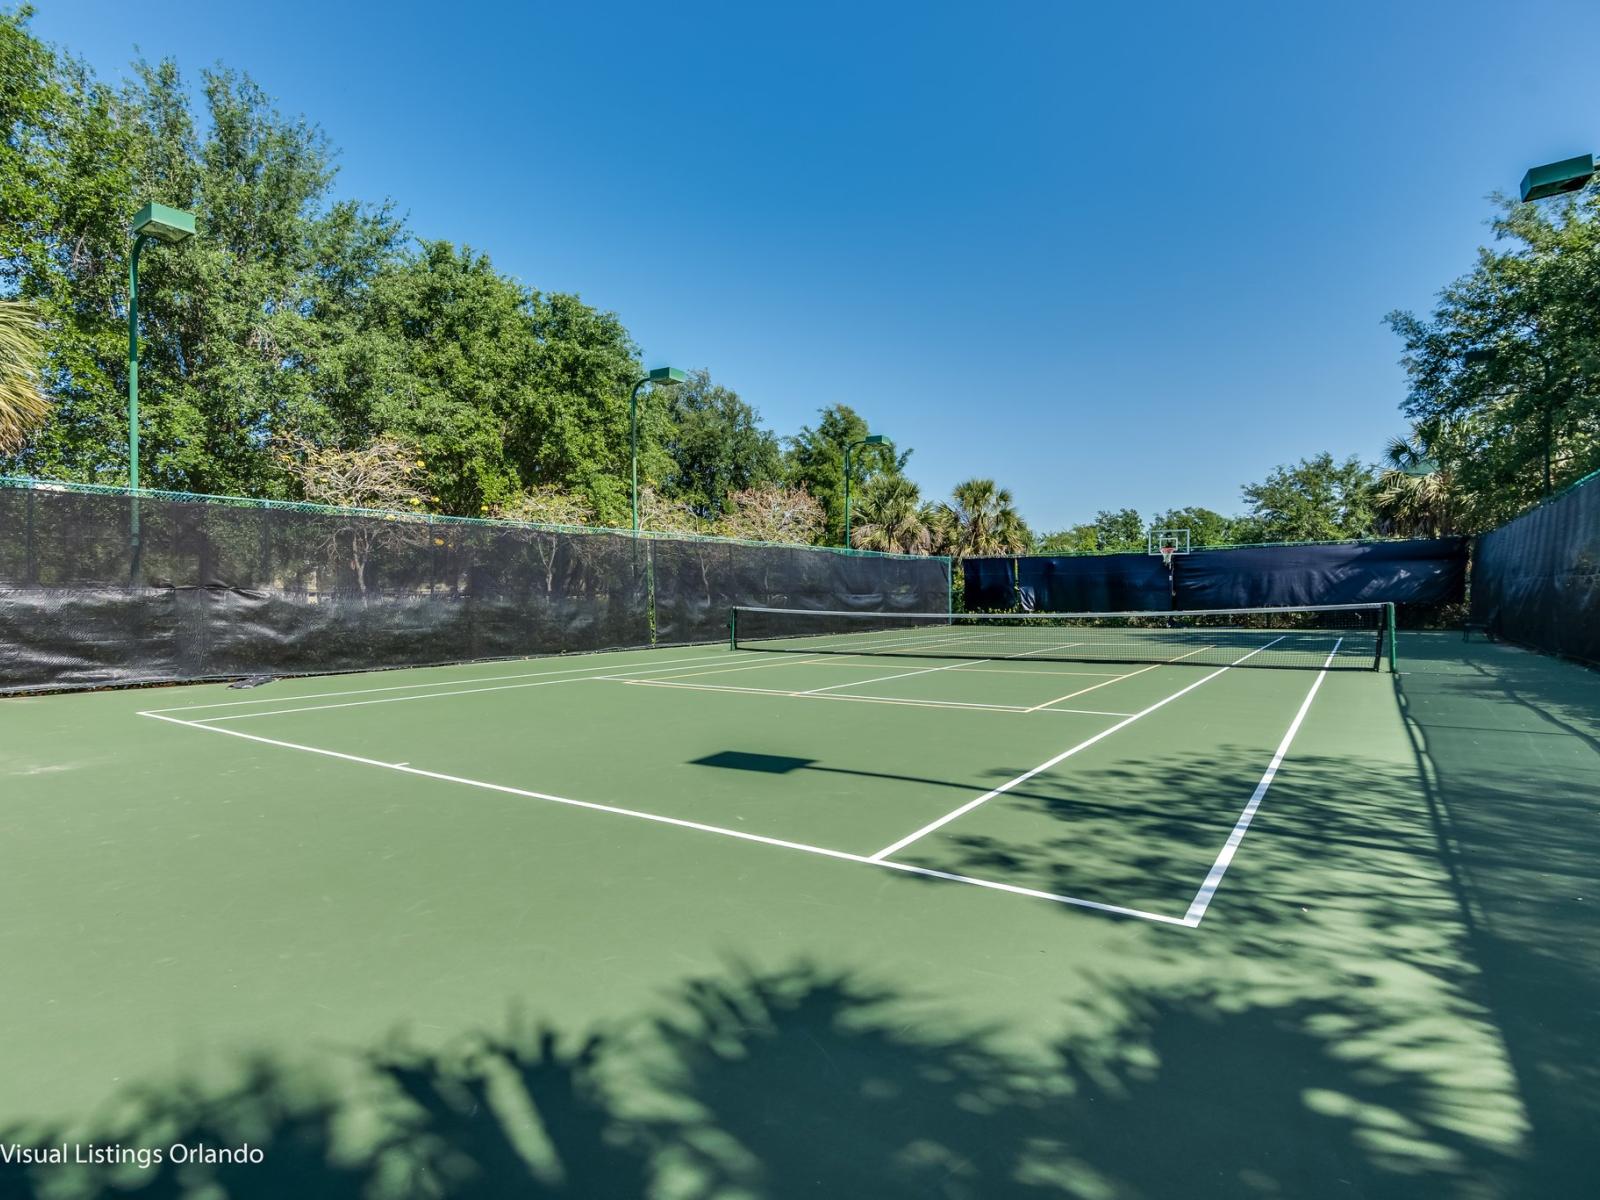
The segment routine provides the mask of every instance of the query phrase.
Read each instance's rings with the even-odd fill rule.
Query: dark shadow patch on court
[[[785,774],[801,769],[813,766],[816,760],[743,751],[730,750],[709,755],[691,761],[690,765],[704,766],[772,774]]]
[[[997,1048],[996,1030],[965,1025],[922,1007],[908,1019],[908,995],[859,973],[802,962],[777,970],[727,969],[684,985],[625,1030],[562,1031],[513,1020],[505,1034],[464,1033],[444,1049],[421,1049],[402,1040],[348,1055],[360,1078],[336,1087],[313,1070],[255,1059],[231,1088],[142,1086],[124,1094],[89,1128],[7,1131],[4,1137],[42,1146],[83,1134],[126,1145],[251,1144],[266,1152],[261,1165],[78,1169],[0,1168],[7,1197],[305,1197],[321,1200],[524,1197],[708,1200],[718,1197],[998,1200],[1110,1197],[1294,1197],[1299,1199],[1509,1196],[1506,1161],[1470,1133],[1440,1096],[1413,1043],[1378,1059],[1351,1054],[1340,1029],[1358,1003],[1217,1004],[1214,996],[1177,989],[1159,998],[1113,983],[1084,1006],[1063,1005],[1056,1036],[1029,1053]],[[1126,1018],[1108,1029],[1095,1015],[1120,1010]]]

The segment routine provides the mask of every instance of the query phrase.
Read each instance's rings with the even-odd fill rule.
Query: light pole
[[[639,531],[638,477],[638,442],[637,399],[640,389],[647,383],[653,382],[671,386],[687,381],[688,376],[683,370],[669,367],[659,367],[650,370],[633,384],[629,400],[630,416],[631,491],[632,531],[635,537]]]
[[[1521,180],[1520,197],[1525,203],[1583,189],[1596,174],[1596,163],[1593,154],[1583,154],[1569,159],[1530,168]],[[1544,494],[1548,498],[1552,492],[1553,405],[1549,394],[1541,395],[1544,445]],[[1549,384],[1547,365],[1546,372],[1546,392]]]
[[[851,548],[851,515],[852,451],[859,446],[888,444],[889,439],[885,435],[869,434],[865,438],[846,444],[844,477],[845,520],[844,524],[845,544],[846,549]]]
[[[129,487],[135,492],[139,490],[138,363],[138,265],[141,252],[147,240],[155,240],[170,244],[180,243],[194,236],[196,228],[194,214],[156,203],[149,203],[135,216],[131,229],[134,239],[130,261],[128,381]]]

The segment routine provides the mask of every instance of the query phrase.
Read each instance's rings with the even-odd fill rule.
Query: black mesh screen
[[[741,604],[875,611],[944,610],[948,603],[948,563],[945,559],[851,554],[823,549],[670,538],[278,506],[78,491],[38,485],[0,487],[0,691],[364,669],[725,639],[729,607]]]
[[[1498,636],[1540,650],[1600,665],[1600,474],[1584,480],[1557,497],[1477,539],[1472,565],[1471,604],[1472,619]]]

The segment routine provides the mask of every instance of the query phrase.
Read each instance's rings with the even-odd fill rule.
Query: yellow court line
[[[752,670],[789,665],[802,665],[827,661],[826,656],[775,662],[764,662],[740,666],[716,668],[711,670],[697,671],[672,671],[672,678],[684,678]],[[617,675],[626,675],[628,671],[621,671]]]
[[[1042,669],[1033,670],[1009,668],[968,667],[963,663],[963,673],[993,673],[1019,675],[1038,677],[1052,675],[1097,677],[1114,676],[1118,678],[1124,677],[1123,673],[1111,671],[1081,671]]]

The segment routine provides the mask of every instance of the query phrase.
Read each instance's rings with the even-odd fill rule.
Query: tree
[[[702,517],[714,518],[728,511],[728,494],[777,481],[782,473],[780,446],[775,435],[759,426],[759,413],[732,390],[712,382],[708,370],[693,371],[687,381],[666,392],[663,448],[670,463],[662,480],[663,491],[681,501]]]
[[[366,297],[353,316],[364,336],[359,354],[341,356],[354,369],[355,389],[338,403],[346,428],[400,437],[420,447],[429,465],[430,484],[444,511],[466,516],[513,501],[529,484],[569,482],[519,469],[518,456],[528,457],[516,431],[532,403],[536,348],[526,294],[515,284],[496,273],[487,256],[435,240],[381,270],[372,280]]]
[[[1458,532],[1464,507],[1456,491],[1454,463],[1459,457],[1454,445],[1462,423],[1441,421],[1414,426],[1409,436],[1393,438],[1385,449],[1383,468],[1377,480],[1377,508],[1388,532],[1407,537],[1434,537]]]
[[[639,499],[639,520],[641,529],[657,532],[703,534],[709,532],[709,524],[692,510],[687,504],[663,495],[655,487],[646,484],[640,486]]]
[[[863,493],[852,533],[854,547],[919,555],[929,553],[933,536],[926,519],[918,485],[902,475],[886,475],[875,480]]]
[[[768,483],[733,493],[728,497],[728,514],[718,523],[717,532],[725,536],[772,542],[807,544],[815,542],[824,529],[825,517],[821,504],[804,489]]]
[[[366,516],[353,516],[327,525],[327,548],[345,558],[363,595],[368,589],[367,568],[374,550],[421,544],[427,535],[426,527],[417,522],[429,497],[422,489],[427,469],[414,447],[387,436],[355,449],[325,447],[297,437],[286,437],[277,445],[276,456],[286,472],[297,482],[306,501],[339,507],[386,510],[391,519],[387,522]]]
[[[0,283],[34,303],[49,330],[42,381],[54,404],[51,416],[18,465],[57,478],[116,481],[126,478],[126,332],[128,224],[135,198],[157,199],[196,212],[202,236],[147,258],[141,277],[141,432],[146,483],[178,489],[286,496],[294,486],[271,450],[279,435],[300,431],[321,438],[329,432],[317,395],[322,378],[313,368],[323,350],[346,340],[333,301],[399,245],[400,226],[387,211],[326,204],[333,175],[330,149],[314,125],[282,117],[249,78],[219,69],[201,75],[202,122],[173,63],[139,64],[134,79],[118,90],[97,82],[80,63],[54,54],[27,34],[24,14],[0,16],[0,52],[6,64],[8,139],[0,154]],[[9,71],[21,72],[14,91]]]
[[[949,551],[954,558],[1023,553],[1033,544],[1033,537],[1014,506],[1011,492],[988,479],[970,479],[955,486],[950,503],[946,504]]]
[[[1168,510],[1151,518],[1150,529],[1188,529],[1191,547],[1226,545],[1233,542],[1233,520],[1205,507],[1191,506]]]
[[[1099,548],[1098,531],[1094,522],[1075,525],[1063,530],[1043,534],[1035,541],[1034,554],[1069,554],[1094,552]]]
[[[1127,508],[1116,511],[1103,510],[1097,513],[1094,523],[1098,549],[1105,551],[1125,551],[1142,550],[1146,548],[1145,528],[1140,514],[1134,509]]]
[[[1593,316],[1600,307],[1600,188],[1592,185],[1558,203],[1520,204],[1501,198],[1501,212],[1493,225],[1495,238],[1510,248],[1480,248],[1475,269],[1445,288],[1429,320],[1399,310],[1388,315],[1389,326],[1402,338],[1409,389],[1403,410],[1415,425],[1453,421],[1457,435],[1440,449],[1468,529],[1480,529],[1499,523],[1549,491],[1600,467],[1600,333]]]
[[[38,365],[42,357],[42,340],[36,317],[30,307],[21,301],[0,300],[0,453],[19,450],[48,414],[49,406],[37,387]]]
[[[1314,457],[1274,469],[1263,483],[1245,486],[1242,494],[1252,510],[1249,515],[1262,541],[1334,540],[1369,536],[1374,532],[1376,513],[1376,485],[1371,471],[1353,456],[1337,464],[1330,453],[1324,452]]]
[[[600,523],[620,527],[628,523],[630,507],[628,394],[641,372],[638,350],[617,314],[585,305],[577,295],[532,293],[527,299],[536,349],[533,357],[530,402],[513,416],[507,431],[519,469],[525,482],[554,482],[581,493],[596,510]],[[644,388],[639,395],[640,483],[663,481],[672,466],[661,446],[666,420],[662,389]]]
[[[568,526],[583,526],[593,524],[594,512],[582,497],[563,490],[555,485],[539,485],[495,506],[485,506],[484,513],[495,518],[542,524]]]
[[[785,477],[791,485],[803,488],[822,505],[826,515],[825,539],[831,544],[842,544],[844,517],[844,461],[846,447],[868,436],[868,422],[847,406],[840,404],[823,409],[816,427],[804,427],[790,439],[785,458]],[[896,456],[893,446],[857,446],[852,455],[852,493],[857,496],[880,474],[899,474],[910,456],[909,450]]]

